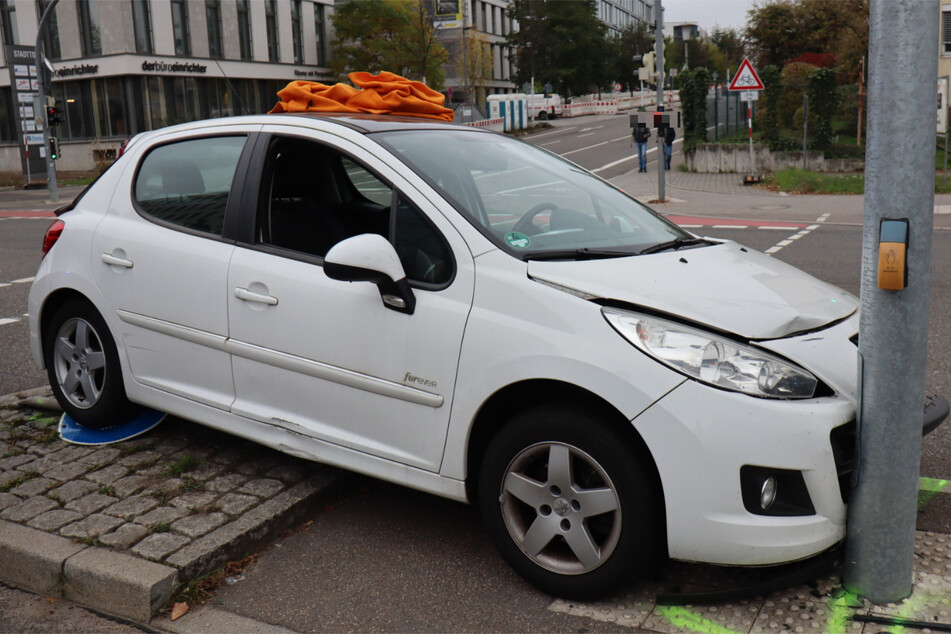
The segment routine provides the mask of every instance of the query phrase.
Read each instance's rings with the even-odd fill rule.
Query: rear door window
[[[195,139],[162,145],[150,151],[142,161],[135,179],[134,200],[139,211],[156,220],[212,235],[221,235],[228,200],[237,165],[246,140],[246,136],[227,136]]]

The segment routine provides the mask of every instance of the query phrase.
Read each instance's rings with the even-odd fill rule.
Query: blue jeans
[[[665,142],[664,146],[665,163],[665,167],[669,170],[671,166],[672,148],[672,144],[666,144]]]
[[[639,162],[639,168],[642,170],[646,170],[647,166],[647,142],[636,142]]]

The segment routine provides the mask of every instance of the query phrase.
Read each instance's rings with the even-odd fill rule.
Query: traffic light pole
[[[846,588],[875,603],[898,602],[912,592],[926,363],[932,248],[935,166],[934,141],[939,29],[939,0],[870,0],[868,112],[859,353],[858,460],[849,510],[844,577]]]
[[[46,114],[46,96],[51,87],[52,76],[47,68],[43,54],[43,38],[48,21],[59,0],[52,0],[45,9],[37,27],[37,34],[35,46],[35,62],[37,70],[39,103]],[[43,135],[43,144],[46,154],[50,201],[55,203],[59,201],[58,189],[55,166],[50,144],[50,128],[44,116]]]

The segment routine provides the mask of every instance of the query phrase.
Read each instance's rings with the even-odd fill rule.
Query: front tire
[[[514,569],[528,581],[552,595],[581,599],[603,596],[615,590],[654,563],[664,551],[662,537],[663,511],[654,470],[646,451],[626,435],[617,432],[591,412],[571,402],[538,406],[516,416],[490,443],[480,476],[479,501],[484,522],[498,549]]]
[[[49,323],[45,336],[44,354],[48,376],[54,395],[67,414],[82,426],[92,429],[100,429],[125,422],[135,415],[138,409],[126,399],[119,360],[114,341],[101,315],[86,301],[70,300],[57,309]]]

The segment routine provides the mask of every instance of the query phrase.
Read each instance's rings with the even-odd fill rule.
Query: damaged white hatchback
[[[506,136],[456,125],[390,116],[282,114],[196,122],[143,134],[50,228],[29,303],[32,351],[67,413],[88,428],[115,425],[143,405],[241,436],[286,452],[478,505],[501,553],[522,576],[551,594],[576,597],[601,596],[629,580],[659,557],[739,565],[764,565],[803,559],[829,549],[844,538],[849,477],[854,461],[857,307],[856,298],[775,259],[726,241],[698,239],[608,183],[565,160]]]

